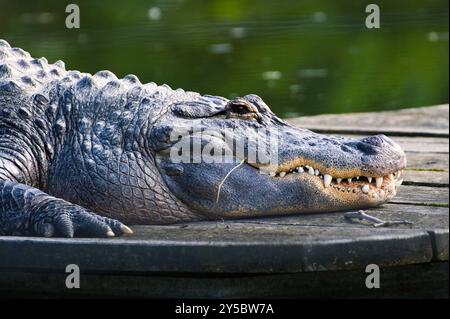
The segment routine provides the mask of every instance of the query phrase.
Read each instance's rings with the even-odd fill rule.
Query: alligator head
[[[174,104],[165,114],[160,117],[149,134],[155,151],[158,169],[172,193],[194,211],[208,217],[238,217],[295,213],[328,212],[377,206],[390,200],[396,193],[397,188],[401,183],[400,175],[406,164],[405,154],[398,145],[384,135],[380,135],[359,139],[326,136],[292,126],[278,118],[258,96],[250,95],[230,101],[222,98],[207,96],[191,101]]]

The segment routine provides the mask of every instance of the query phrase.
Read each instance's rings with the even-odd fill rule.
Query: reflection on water
[[[101,0],[77,1],[81,11],[81,30],[65,30],[65,3],[56,0],[14,1],[0,0],[0,37],[31,52],[35,56],[45,56],[51,61],[63,59],[68,68],[94,73],[99,70],[108,69],[121,76],[131,73],[138,75],[142,82],[166,83],[173,87],[229,97],[251,93],[260,94],[277,114],[285,116],[331,112],[343,112],[388,109],[436,104],[448,102],[448,0],[376,1],[381,9],[381,29],[366,29],[364,23],[366,15],[364,1],[345,0],[341,1],[324,0],[316,1],[205,0],[105,1]]]

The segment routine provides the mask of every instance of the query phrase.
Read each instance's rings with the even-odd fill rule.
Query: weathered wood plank
[[[99,275],[83,273],[81,289],[67,289],[64,284],[67,274],[62,272],[48,273],[0,272],[0,297],[13,298],[17,297],[36,298],[115,298],[119,297],[134,298],[169,298],[174,299],[217,298],[319,298],[342,299],[367,298],[448,298],[449,293],[448,280],[448,262],[435,262],[436,263],[410,265],[401,267],[382,268],[382,274],[381,285],[379,289],[366,289],[365,282],[367,274],[363,268],[347,271],[339,271],[312,273],[306,272],[291,274],[274,274],[262,275],[242,274],[222,276],[197,276],[190,274],[178,274],[174,277],[169,274],[162,274],[158,276],[152,276],[141,274],[135,274],[131,276],[116,274],[103,274]],[[219,303],[224,301],[219,300],[208,302],[219,310]],[[276,314],[280,314],[281,309],[275,308]]]
[[[449,207],[444,207],[426,206],[395,204],[387,204],[383,206],[368,210],[367,213],[382,220],[403,220],[413,223],[410,225],[395,225],[388,228],[393,231],[399,229],[412,229],[425,230],[429,232],[434,249],[434,258],[437,260],[449,260]],[[352,228],[357,228],[374,229],[372,225],[364,221],[349,221],[344,218],[344,212],[336,212],[338,213],[320,214],[314,214],[290,216],[264,218],[239,221],[241,223],[270,225],[274,227],[282,226],[299,227],[311,226],[328,227],[336,227],[337,229]]]
[[[323,227],[298,227],[255,225],[243,223],[226,224],[214,223],[197,223],[185,228],[178,226],[135,226],[136,235],[131,238],[105,239],[56,239],[0,237],[0,269],[20,269],[24,271],[63,271],[68,264],[76,263],[85,273],[100,272],[141,272],[236,273],[272,273],[339,270],[360,268],[374,262],[384,267],[430,262],[433,257],[433,250],[428,232],[417,230],[402,230]]]
[[[430,232],[430,234],[432,238],[433,250],[434,250],[433,254],[433,258],[434,260],[443,261],[448,261],[449,259],[449,231],[447,226],[447,229],[435,229],[434,231]]]
[[[392,139],[400,145],[404,151],[409,152],[439,153],[449,153],[449,138],[435,138],[431,137],[427,138],[423,137],[408,137],[392,136]]]
[[[449,205],[449,189],[441,187],[441,188],[421,186],[411,186],[405,185],[401,187],[400,186],[397,196],[393,198],[392,203],[411,204],[416,204],[432,206],[433,205]]]
[[[425,137],[403,136],[388,136],[401,146],[403,150],[407,152],[440,153],[449,153],[449,138],[431,137]],[[355,138],[360,139],[368,136],[366,135],[342,134],[338,134],[338,136]]]
[[[439,229],[448,229],[449,225],[449,208],[445,207],[427,207],[415,205],[401,204],[386,204],[382,206],[365,211],[375,217],[385,220],[404,220],[412,222],[412,225],[396,225],[388,228],[392,230],[401,229],[416,229],[429,231]],[[372,224],[362,221],[349,221],[344,218],[344,212],[334,212],[336,213],[312,214],[304,214],[240,220],[230,221],[228,223],[237,223],[260,224],[276,226],[278,225],[299,227],[308,226],[354,228],[373,228]]]
[[[288,120],[289,123],[303,128],[307,128],[317,132],[352,134],[377,134],[382,133],[387,135],[410,136],[424,136],[445,137],[449,137],[449,104],[438,106],[400,110],[400,111],[373,112],[363,113],[337,114],[330,114],[315,116],[307,116]]]
[[[428,171],[404,170],[402,177],[404,181],[403,185],[431,186],[438,187],[449,187],[449,172]]]
[[[442,153],[417,153],[405,152],[407,157],[408,163],[407,167],[410,169],[417,169],[436,170],[449,171],[449,158],[448,154]]]

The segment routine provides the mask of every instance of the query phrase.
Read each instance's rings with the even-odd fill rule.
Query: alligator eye
[[[249,108],[248,110],[247,106],[243,105],[232,105],[232,112],[238,114],[245,114],[249,112]]]
[[[260,116],[258,110],[254,105],[244,99],[240,98],[236,98],[228,103],[226,110],[226,114],[227,118],[238,118],[246,120],[255,120],[260,121]]]

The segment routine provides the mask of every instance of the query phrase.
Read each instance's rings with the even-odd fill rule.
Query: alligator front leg
[[[15,182],[0,179],[0,235],[17,235],[51,237],[112,237],[117,235],[128,234],[132,234],[132,230],[117,220],[99,216],[79,206],[51,196],[35,188]]]

